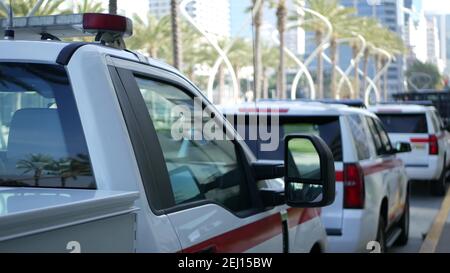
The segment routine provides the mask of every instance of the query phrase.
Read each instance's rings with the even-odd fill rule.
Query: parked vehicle
[[[234,122],[236,128],[242,136],[247,134],[242,129],[258,131],[253,128],[254,124],[250,122],[255,116],[264,117],[268,113],[272,113],[272,118],[279,119],[279,134],[281,140],[286,134],[297,133],[302,133],[319,135],[327,144],[333,152],[336,174],[336,200],[331,206],[323,208],[322,216],[328,235],[330,252],[359,252],[366,251],[367,244],[372,241],[379,241],[383,250],[395,243],[402,245],[407,244],[409,232],[409,195],[408,178],[403,164],[397,154],[410,151],[410,144],[399,142],[392,145],[384,128],[379,119],[373,114],[366,110],[339,105],[328,105],[320,103],[264,101],[257,104],[250,103],[236,106],[222,106],[223,113]],[[261,152],[261,146],[268,142],[247,138],[246,142],[260,160],[278,160],[283,157],[284,149],[282,144],[275,151]]]
[[[163,63],[123,49],[123,36],[131,34],[131,21],[121,16],[97,14],[39,17],[31,19],[16,18],[15,29],[16,38],[25,40],[0,40],[0,126],[1,132],[0,197],[0,251],[11,252],[23,250],[8,234],[2,236],[5,227],[18,229],[20,224],[30,224],[29,230],[16,234],[23,243],[29,233],[43,233],[47,228],[38,225],[39,213],[54,225],[55,232],[47,235],[31,250],[38,252],[48,250],[44,245],[76,240],[74,234],[65,230],[64,226],[72,227],[92,244],[101,244],[99,248],[86,248],[81,242],[81,250],[103,251],[121,236],[109,236],[111,242],[98,237],[75,219],[84,215],[96,217],[96,211],[109,215],[108,207],[101,202],[108,193],[120,201],[124,193],[137,193],[133,207],[139,208],[133,250],[140,252],[318,252],[326,250],[326,233],[316,208],[334,202],[334,168],[332,156],[327,146],[318,136],[294,135],[286,145],[314,147],[308,151],[320,159],[311,171],[319,176],[303,178],[297,170],[303,163],[294,161],[299,155],[298,151],[286,149],[286,161],[257,161],[244,142],[239,140],[233,128],[194,85],[175,69]],[[70,43],[40,40],[70,33],[77,30],[83,25],[83,33],[97,34],[98,43]],[[196,108],[196,102],[211,123],[232,139],[211,138],[200,115],[200,127],[189,128],[196,113],[184,113]],[[115,230],[114,222],[108,222],[108,227],[100,230],[106,236]],[[178,139],[176,129],[188,127]],[[67,250],[63,248],[51,248],[52,252]],[[123,248],[113,248],[109,251],[123,251]],[[82,210],[80,215],[71,215]],[[8,222],[11,217],[18,220]],[[313,188],[315,195],[309,195]]]
[[[430,106],[434,106],[437,110],[443,121],[446,127],[450,125],[450,92],[446,91],[430,90],[424,90],[426,91],[414,92],[407,92],[403,93],[393,94],[394,99],[397,101],[395,104],[403,103],[407,103],[421,105]]]
[[[438,113],[434,107],[429,107],[417,105],[401,105],[393,104],[391,105],[382,105],[371,107],[370,110],[378,115],[388,132],[390,137],[393,142],[411,142],[412,148],[412,152],[399,155],[405,163],[408,175],[411,180],[426,181],[430,181],[431,194],[442,196],[446,194],[446,172],[450,163],[450,135],[446,130]]]

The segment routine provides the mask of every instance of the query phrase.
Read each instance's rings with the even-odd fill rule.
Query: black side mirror
[[[412,151],[412,148],[410,143],[406,142],[397,142],[395,148],[396,153],[408,153]]]
[[[287,204],[292,207],[322,207],[327,206],[333,203],[335,198],[335,176],[334,159],[331,150],[327,145],[320,137],[312,135],[288,135],[285,139],[285,167],[286,171],[285,182],[285,196]]]

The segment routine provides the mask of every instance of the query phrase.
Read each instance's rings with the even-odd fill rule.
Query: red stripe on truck
[[[261,244],[277,236],[282,234],[281,215],[277,213],[257,221],[217,236],[183,250],[182,253],[196,253],[207,249],[219,253],[239,253],[244,252]],[[288,222],[290,228],[300,225],[320,216],[320,210],[311,208],[306,209],[290,208],[288,212],[289,217]],[[280,252],[282,249],[282,242],[280,238]]]
[[[430,139],[428,138],[411,138],[410,142],[411,141],[413,143],[429,143],[430,141]]]
[[[365,176],[392,169],[399,167],[403,165],[403,161],[399,159],[391,159],[389,160],[384,160],[383,162],[375,164],[374,165],[362,166],[363,171]]]
[[[375,164],[371,165],[361,166],[363,170],[365,176],[373,174],[398,167],[402,166],[403,162],[399,159],[392,159],[390,160],[386,160],[380,163]],[[336,182],[344,182],[344,172],[342,171],[335,171],[336,177]]]

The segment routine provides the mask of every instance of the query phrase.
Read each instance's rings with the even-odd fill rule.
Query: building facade
[[[358,16],[373,17],[380,21],[381,24],[405,39],[405,21],[406,21],[404,8],[410,4],[413,4],[408,1],[405,4],[404,0],[341,0],[341,4],[346,7],[352,7],[356,9]],[[405,91],[405,81],[406,59],[402,56],[396,56],[396,59],[388,70],[388,98],[393,94]],[[348,62],[352,58],[348,54],[352,53],[348,50],[343,50],[342,62]],[[373,78],[375,72],[373,68],[369,72]],[[383,79],[381,82],[382,86],[384,85]]]
[[[231,32],[230,15],[230,0],[193,0],[188,4],[187,9],[188,13],[193,17],[197,24],[201,26],[209,33],[221,37],[229,37]],[[149,0],[149,9],[151,14],[156,17],[159,18],[170,14],[170,0]]]

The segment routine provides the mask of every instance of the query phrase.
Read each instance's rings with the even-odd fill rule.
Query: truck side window
[[[168,84],[137,77],[136,80],[154,125],[165,158],[175,202],[175,206],[196,201],[209,200],[215,202],[236,213],[251,209],[251,200],[248,189],[247,181],[243,166],[239,161],[235,144],[228,140],[212,140],[203,128],[198,128],[192,123],[193,117],[194,99],[181,90]],[[188,128],[192,137],[173,137],[173,128]],[[174,111],[175,107],[181,107],[192,112],[190,118]]]
[[[381,141],[383,146],[384,154],[388,154],[392,153],[393,149],[388,135],[382,124],[378,120],[374,120],[374,122],[379,133]]]
[[[357,115],[348,115],[348,121],[350,128],[351,133],[355,142],[358,160],[365,160],[371,158],[371,151],[368,143],[366,143],[370,136],[367,132],[365,125],[361,116]]]
[[[96,186],[87,146],[72,89],[65,68],[57,65],[22,63],[0,63],[0,186],[17,187],[68,188],[95,189]]]
[[[369,128],[373,136],[377,151],[378,156],[379,155],[383,155],[390,154],[393,150],[389,137],[386,131],[379,121],[372,118],[368,118],[367,121],[368,119]]]
[[[377,154],[378,155],[383,155],[384,153],[384,149],[382,141],[375,124],[374,120],[371,118],[367,118],[367,120],[369,127],[370,133],[371,131],[372,138],[374,142]]]

